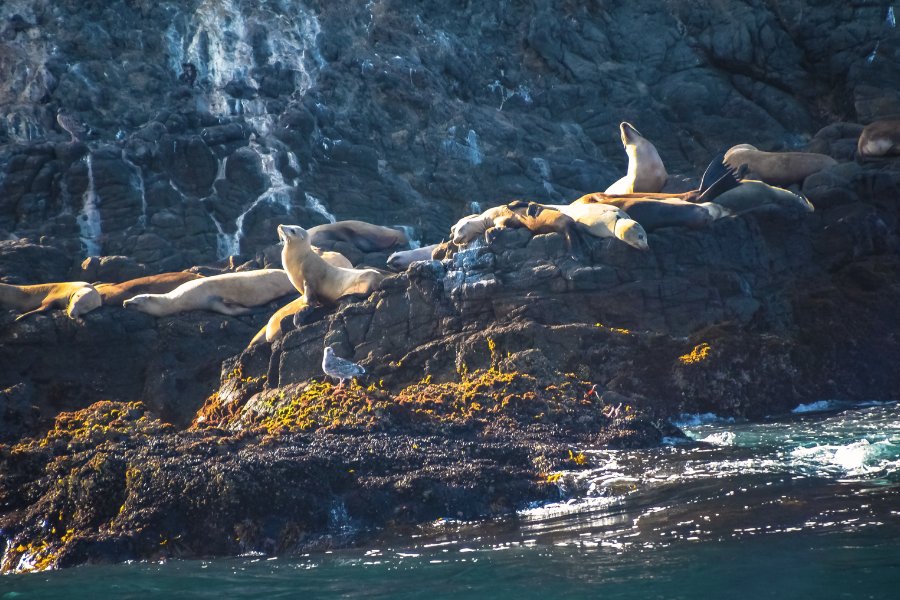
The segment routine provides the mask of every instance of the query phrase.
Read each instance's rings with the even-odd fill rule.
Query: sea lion
[[[888,155],[900,154],[900,120],[879,120],[867,125],[860,134],[857,145],[858,155],[862,157],[878,157]]]
[[[701,228],[706,226],[714,219],[707,208],[698,204],[675,198],[653,199],[634,194],[627,197],[620,197],[604,194],[586,194],[574,201],[572,205],[597,203],[611,205],[622,209],[633,219],[639,223],[647,231],[651,231],[665,227],[681,226],[695,228]]]
[[[402,230],[380,226],[357,220],[345,220],[311,227],[307,231],[310,237],[311,245],[328,250],[337,242],[343,242],[351,244],[363,253],[382,251],[399,246],[409,245],[409,240],[406,234]]]
[[[412,262],[421,261],[431,261],[433,252],[440,244],[432,244],[415,249],[395,252],[388,257],[387,264],[393,270],[401,272],[406,270]]]
[[[622,142],[629,159],[627,174],[611,185],[604,192],[611,194],[641,193],[648,192],[652,193],[661,191],[668,176],[663,163],[654,145],[642,136],[630,123],[622,122],[620,126],[620,133]]]
[[[199,274],[187,272],[171,272],[137,278],[119,283],[104,283],[96,284],[95,287],[100,294],[104,305],[114,305],[121,306],[124,301],[140,294],[166,294],[184,283],[202,278]]]
[[[262,269],[254,271],[221,274],[189,281],[164,294],[140,294],[122,302],[125,308],[135,309],[156,316],[164,316],[192,310],[208,310],[228,315],[240,315],[250,312],[253,307],[263,305],[293,292],[294,287],[287,273],[280,269]]]
[[[0,304],[24,312],[16,317],[16,322],[32,314],[43,312],[56,308],[65,308],[68,316],[74,319],[99,307],[102,303],[100,295],[90,283],[80,282],[63,282],[20,286],[8,284],[0,284]]]
[[[264,340],[270,343],[281,337],[283,332],[282,323],[285,318],[293,315],[308,306],[309,302],[302,296],[281,307],[275,312],[264,327],[254,336],[249,345],[252,346],[262,342]],[[332,265],[337,267],[352,268],[352,264],[342,254],[335,252],[322,251],[313,247],[313,251],[320,255],[325,261]]]
[[[451,227],[451,240],[453,244],[459,245],[463,245],[484,234],[487,229],[492,226],[495,218],[501,216],[503,209],[502,205],[488,209],[479,214],[475,214],[464,217]]]
[[[732,214],[739,215],[750,211],[775,209],[779,211],[800,212],[814,212],[814,207],[808,199],[801,195],[782,188],[772,186],[760,181],[752,180],[743,180],[741,185],[718,196],[712,203],[726,207]]]
[[[581,230],[594,237],[611,237],[619,239],[640,250],[645,250],[649,249],[646,232],[643,227],[620,208],[605,204],[579,204],[575,205],[548,205],[548,207],[558,210],[575,220]]]
[[[282,263],[294,287],[308,298],[311,303],[316,302],[332,304],[342,297],[351,294],[370,294],[386,275],[374,269],[359,269],[336,267],[329,264],[311,249],[311,236],[308,231],[299,226],[286,225],[282,224],[277,227],[279,238],[285,244],[282,253]]]
[[[759,180],[772,185],[784,186],[802,183],[805,178],[824,169],[838,164],[836,160],[827,155],[807,152],[769,152],[761,151],[749,144],[741,144],[732,147],[726,152],[724,160],[726,164],[733,168],[738,168],[742,165],[746,164],[751,174],[756,176]]]
[[[445,241],[436,245],[432,252],[431,256],[432,260],[443,260],[452,258],[455,254],[461,250],[461,247],[451,241]]]
[[[565,237],[567,248],[571,250],[577,234],[575,220],[556,209],[536,203],[517,200],[501,207],[490,226],[485,231],[485,240],[489,241],[495,231],[507,228],[526,228],[534,235],[553,233],[558,233]]]
[[[260,344],[264,341],[270,344],[281,338],[284,332],[282,325],[284,319],[291,317],[302,310],[310,306],[308,299],[302,295],[277,310],[270,318],[267,323],[254,337],[249,344],[250,347]]]

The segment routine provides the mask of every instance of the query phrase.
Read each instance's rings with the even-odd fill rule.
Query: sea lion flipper
[[[224,314],[231,316],[235,316],[249,313],[252,309],[234,302],[229,301],[217,296],[209,299],[209,309]]]
[[[723,175],[731,172],[731,168],[725,163],[725,152],[723,151],[712,159],[705,170],[700,183],[699,192],[702,194],[715,183],[720,180]]]

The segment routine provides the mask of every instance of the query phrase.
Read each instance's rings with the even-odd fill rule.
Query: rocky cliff
[[[526,502],[577,492],[565,473],[588,466],[580,447],[647,445],[678,434],[664,419],[689,410],[757,418],[821,398],[894,399],[900,386],[895,312],[900,298],[900,163],[895,159],[857,162],[854,147],[863,123],[899,113],[896,28],[889,3],[639,1],[616,7],[601,3],[349,3],[224,1],[92,3],[6,0],[0,52],[0,281],[20,284],[72,279],[117,280],[203,264],[226,268],[269,261],[276,223],[318,224],[337,218],[408,227],[423,242],[439,241],[462,214],[516,197],[563,202],[606,187],[626,170],[616,125],[627,118],[655,143],[670,173],[671,189],[689,188],[712,154],[734,143],[749,142],[768,150],[805,148],[834,156],[840,163],[805,180],[801,190],[817,207],[811,215],[766,212],[724,219],[703,230],[668,228],[649,234],[649,252],[599,238],[571,251],[560,236],[511,230],[442,262],[423,262],[387,279],[373,295],[302,313],[277,343],[244,349],[278,304],[238,318],[195,312],[158,319],[108,305],[73,322],[59,312],[15,322],[13,310],[0,313],[0,534],[6,542],[0,570],[28,570],[100,560],[289,551],[315,544],[343,543],[371,527],[416,525],[442,517],[470,519],[508,514]],[[321,352],[325,344],[366,366],[370,376],[341,390],[320,380]]]

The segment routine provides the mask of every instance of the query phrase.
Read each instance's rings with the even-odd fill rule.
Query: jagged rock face
[[[312,226],[333,216],[414,227],[420,239],[436,242],[471,205],[516,197],[560,201],[603,188],[622,174],[625,164],[616,125],[627,118],[656,144],[671,173],[694,176],[716,150],[748,140],[763,149],[802,147],[821,126],[835,120],[864,122],[900,111],[896,65],[899,44],[892,13],[878,2],[863,6],[805,2],[775,5],[757,0],[708,6],[686,1],[649,0],[617,6],[558,1],[537,6],[518,2],[450,9],[442,3],[273,1],[108,2],[6,1],[0,43],[0,175],[0,230],[20,236],[40,237],[72,254],[127,254],[160,272],[237,253],[251,255],[275,240],[273,225],[284,220]],[[86,145],[69,144],[54,120],[61,107],[91,128]]]

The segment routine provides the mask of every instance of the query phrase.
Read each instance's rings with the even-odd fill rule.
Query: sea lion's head
[[[486,228],[481,215],[472,215],[462,219],[455,225],[451,229],[453,243],[460,245],[465,244],[484,233]]]
[[[123,302],[123,307],[127,309],[136,310],[156,316],[163,316],[167,313],[159,302],[157,294],[139,294]]]
[[[279,224],[277,229],[279,240],[286,246],[301,248],[310,246],[310,235],[308,231],[301,227],[296,225],[289,225]]]
[[[614,233],[616,237],[631,246],[640,250],[649,250],[649,245],[646,232],[640,224],[632,219],[628,218],[621,218],[616,221]]]
[[[639,139],[643,138],[639,131],[631,124],[624,121],[620,123],[620,134],[623,145],[627,146],[634,143]]]
[[[92,285],[87,285],[76,290],[70,295],[67,307],[67,315],[73,319],[90,312],[101,306],[102,299],[98,291]]]

